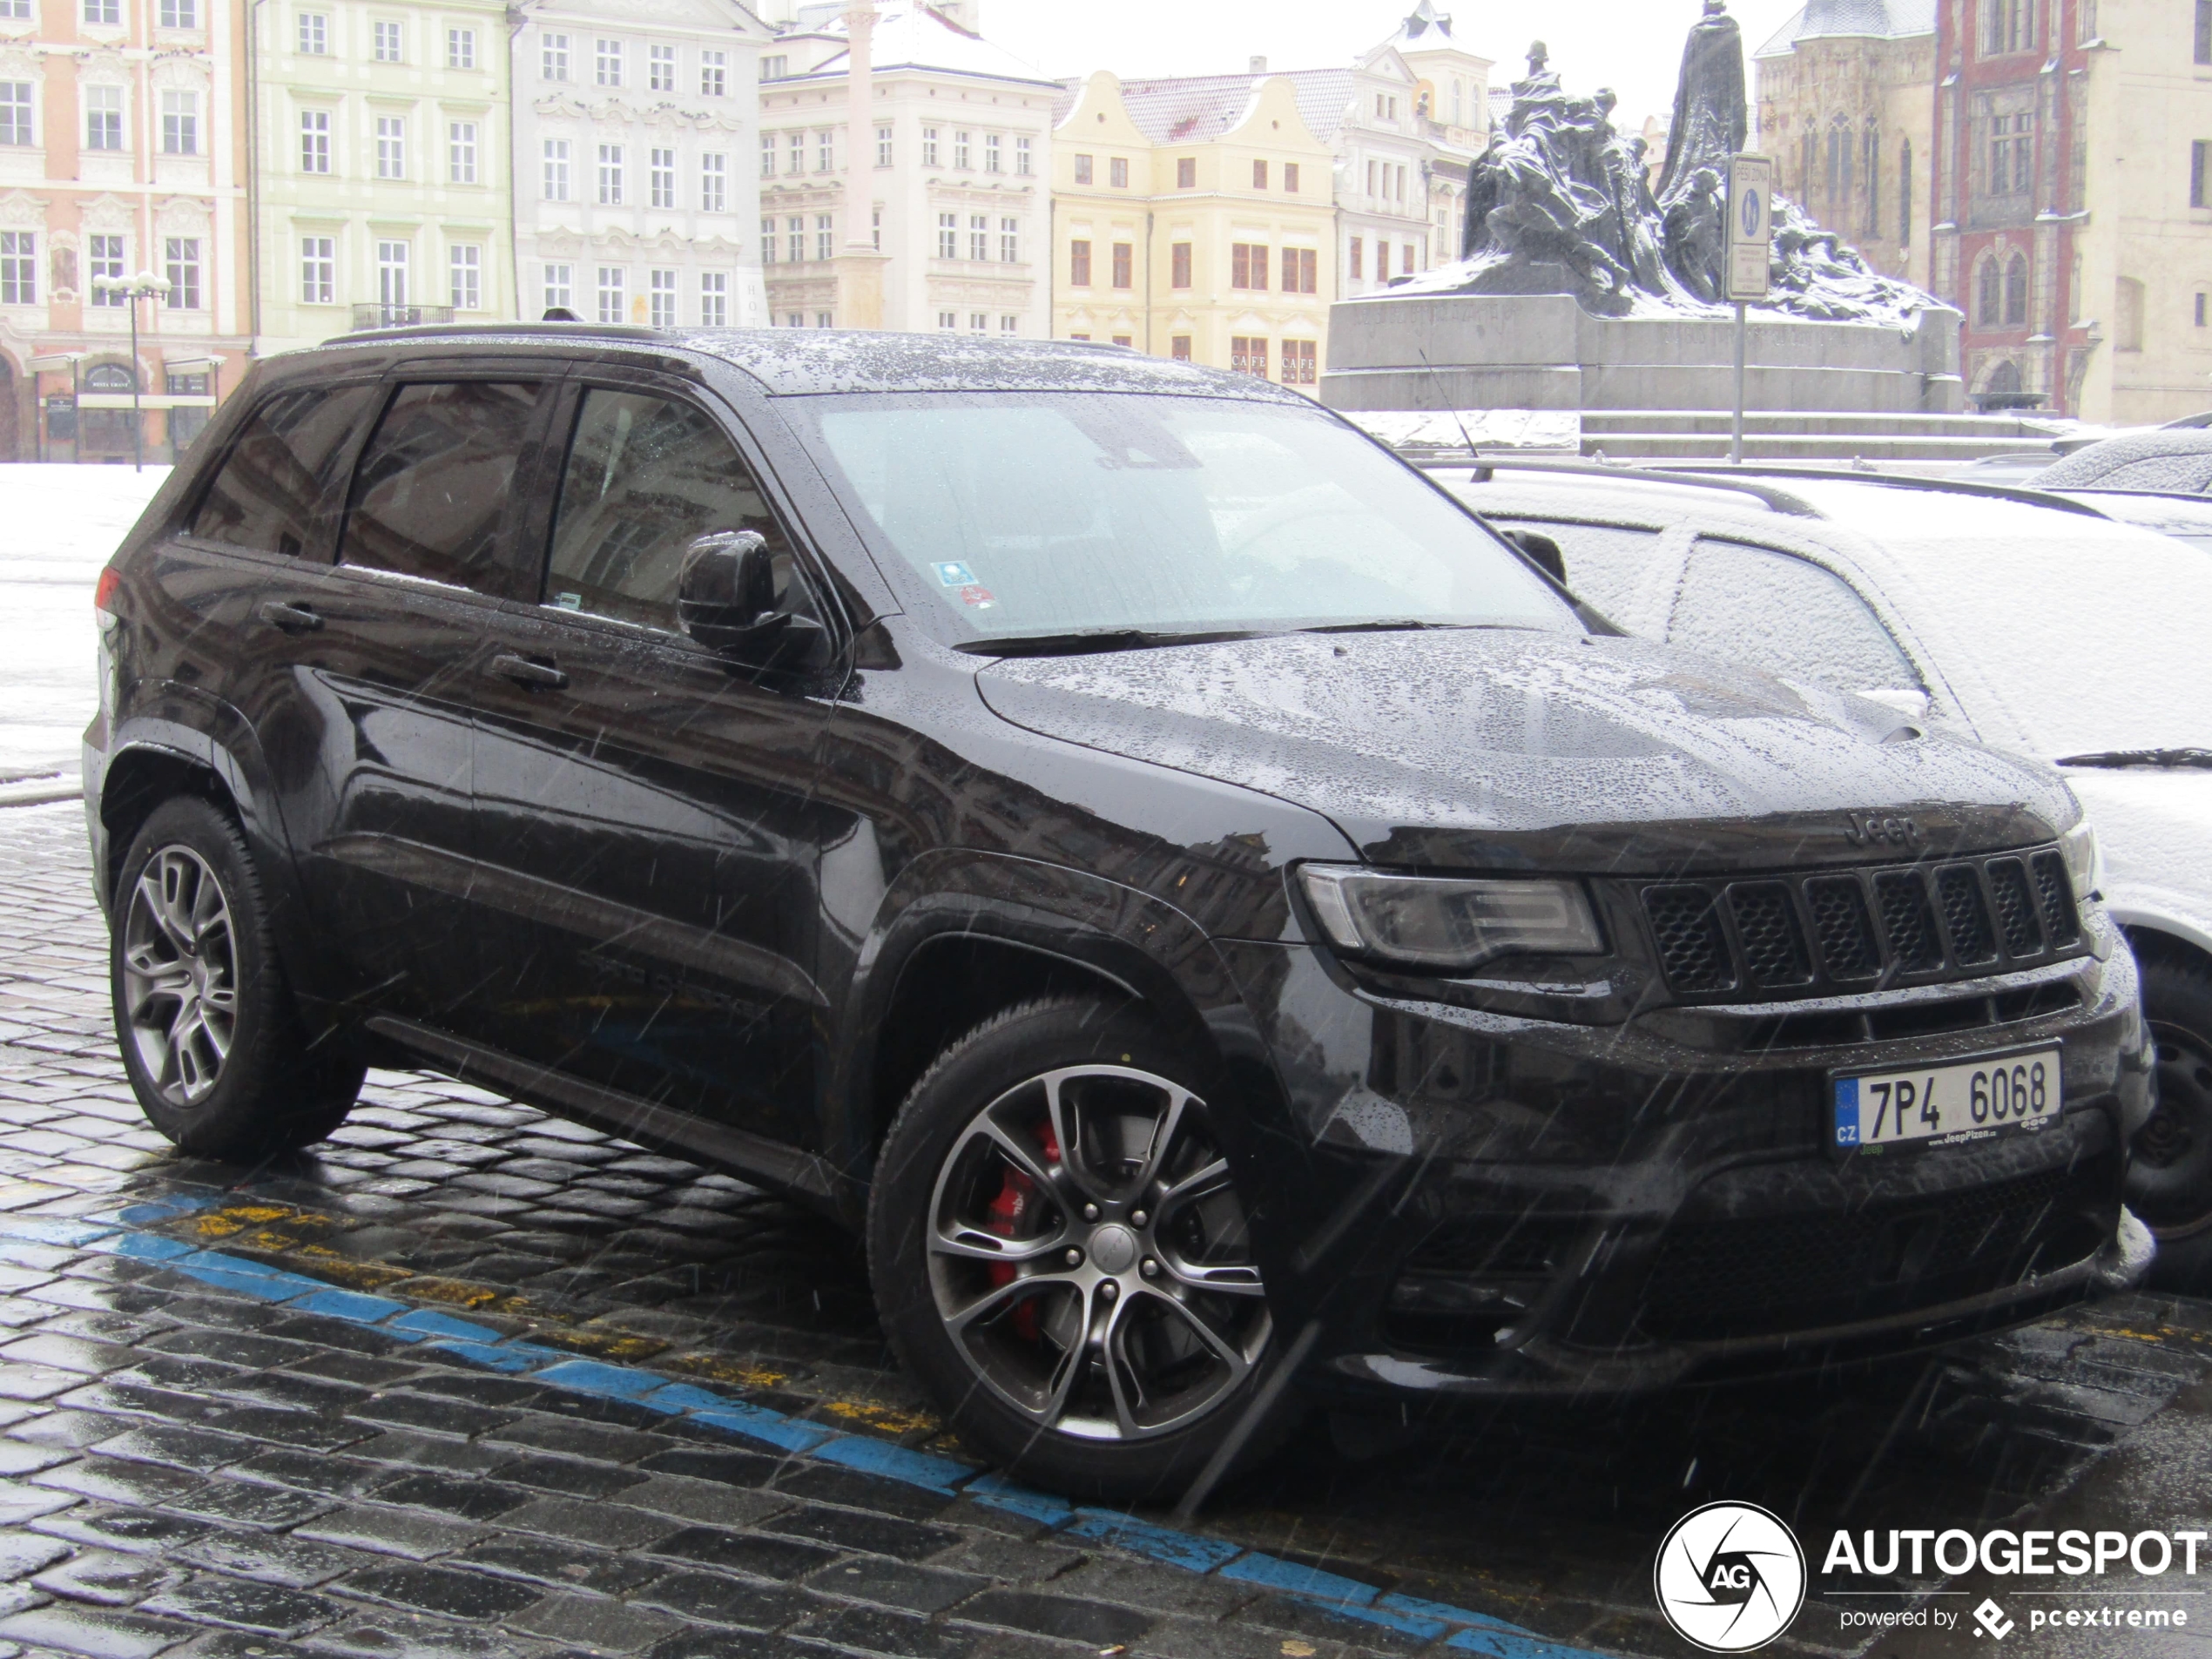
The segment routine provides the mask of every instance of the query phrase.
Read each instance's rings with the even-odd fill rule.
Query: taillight
[[[93,601],[95,610],[111,616],[115,614],[115,598],[121,585],[119,573],[112,568],[105,568],[98,578]]]

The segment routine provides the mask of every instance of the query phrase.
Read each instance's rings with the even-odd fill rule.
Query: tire
[[[1295,1389],[1269,1386],[1275,1334],[1235,1188],[1198,1090],[1204,1071],[1140,1017],[1095,999],[1055,997],[998,1014],[948,1048],[914,1087],[884,1142],[869,1201],[869,1264],[880,1313],[894,1350],[968,1442],[1028,1481],[1077,1498],[1124,1502],[1180,1498],[1228,1440],[1244,1433],[1231,1473],[1262,1461],[1297,1420]]]
[[[2150,945],[2140,953],[2145,1012],[2157,1049],[2158,1108],[2134,1141],[2128,1190],[2128,1204],[2159,1238],[2161,1253],[2149,1281],[2158,1288],[2198,1292],[2212,1285],[2212,964],[2194,954]]]
[[[178,797],[160,805],[134,837],[122,863],[111,921],[111,986],[118,1043],[133,1090],[150,1123],[185,1153],[251,1163],[320,1141],[342,1123],[359,1094],[365,1069],[329,1045],[311,1045],[273,949],[266,901],[242,834],[231,818],[203,799]]]

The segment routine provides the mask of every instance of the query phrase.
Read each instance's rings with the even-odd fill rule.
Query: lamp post
[[[156,295],[166,296],[172,284],[152,271],[143,271],[133,277],[125,278],[99,275],[93,278],[91,286],[96,290],[120,294],[127,298],[130,312],[134,450],[134,471],[143,470],[143,371],[138,346],[138,300]]]

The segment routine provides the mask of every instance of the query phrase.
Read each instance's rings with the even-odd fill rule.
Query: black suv
[[[1063,1490],[1141,1496],[1265,1453],[1302,1398],[1345,1408],[1628,1389],[1830,1365],[2012,1324],[2131,1282],[2151,1248],[2120,1202],[2124,1145],[2150,1109],[2134,963],[2096,900],[2077,806],[2052,772],[1917,730],[1883,706],[1625,639],[1449,496],[1326,410],[1269,383],[1092,346],[822,333],[517,327],[368,334],[259,365],[152,504],[100,582],[102,711],[87,737],[87,799],[124,1058],[148,1117],[182,1148],[243,1160],[311,1143],[343,1120],[369,1063],[432,1067],[778,1187],[864,1229],[886,1331],[968,1442]]]

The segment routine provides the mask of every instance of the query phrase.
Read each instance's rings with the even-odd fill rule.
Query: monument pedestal
[[[1322,402],[1345,411],[1504,409],[1725,411],[1733,408],[1735,323],[1729,316],[1594,316],[1571,293],[1405,293],[1399,291],[1341,301],[1332,307],[1326,365],[1318,387]],[[1949,414],[1965,408],[1959,352],[1960,313],[1938,307],[1917,313],[1909,328],[1876,322],[1819,322],[1754,309],[1750,322],[1746,408],[1752,410],[1869,414]]]

